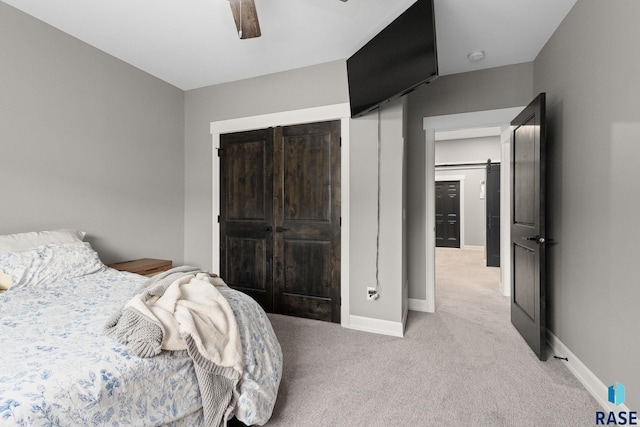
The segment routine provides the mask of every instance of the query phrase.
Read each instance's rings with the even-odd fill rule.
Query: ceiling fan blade
[[[254,0],[231,0],[229,1],[238,33],[241,39],[245,39],[259,37],[261,36],[261,32]]]

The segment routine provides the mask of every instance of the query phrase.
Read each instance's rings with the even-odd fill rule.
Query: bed
[[[0,425],[59,426],[81,425],[186,426],[206,425],[193,361],[185,351],[163,351],[155,357],[138,358],[125,346],[105,334],[105,323],[143,288],[148,278],[106,267],[88,243],[82,241],[83,234],[74,231],[55,230],[63,236],[36,239],[34,243],[18,245],[6,243],[0,235],[0,287],[9,289],[0,293]],[[223,286],[219,292],[226,298],[237,323],[244,363],[232,414],[246,425],[263,425],[271,416],[282,373],[282,351],[267,316],[254,300],[242,293]]]

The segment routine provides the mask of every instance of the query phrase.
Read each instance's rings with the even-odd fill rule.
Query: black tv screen
[[[351,116],[357,117],[373,110],[383,103],[404,95],[418,86],[436,78],[438,74],[433,0],[419,0],[396,19],[347,60],[347,66]]]

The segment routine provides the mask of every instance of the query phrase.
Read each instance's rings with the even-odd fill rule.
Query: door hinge
[[[217,217],[217,221],[219,224],[221,220],[221,216],[219,214]]]
[[[339,146],[342,147],[342,137],[340,137],[339,140]]]
[[[339,220],[339,225],[341,228],[342,224],[342,217],[340,217]]]
[[[224,149],[222,148],[217,148],[217,153],[218,157],[221,157],[222,153],[223,155]]]

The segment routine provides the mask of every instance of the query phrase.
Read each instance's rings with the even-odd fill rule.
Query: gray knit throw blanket
[[[220,366],[212,361],[210,355],[204,354],[198,346],[202,338],[183,333],[181,337],[183,346],[193,361],[202,399],[205,424],[211,427],[226,426],[227,419],[231,419],[238,395],[236,388],[238,382],[241,377],[242,363],[241,349],[239,339],[226,345],[236,345],[240,352],[238,356],[233,349],[225,348],[226,359],[235,361],[235,366]],[[127,347],[130,352],[139,357],[145,358],[157,355],[163,350],[164,328],[159,319],[145,313],[129,303],[110,318],[104,328],[105,333]],[[142,293],[136,296],[143,303],[156,300],[164,295],[166,290],[176,281],[201,272],[197,267],[181,266],[152,277],[138,290]],[[227,312],[225,321],[230,322],[237,335],[237,324],[232,314],[230,320]],[[169,350],[178,350],[170,346]]]

